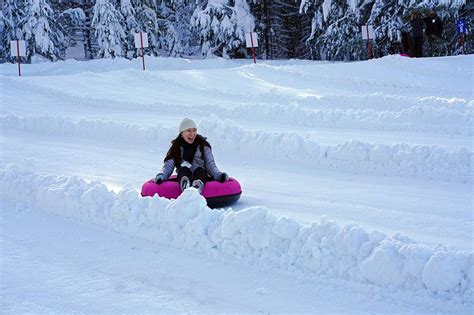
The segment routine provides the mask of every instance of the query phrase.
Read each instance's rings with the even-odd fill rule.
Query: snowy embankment
[[[24,172],[14,165],[0,170],[1,200],[22,209],[42,210],[64,217],[84,222],[97,224],[107,228],[174,247],[187,249],[201,254],[220,259],[238,260],[246,264],[290,272],[297,276],[345,280],[370,285],[393,292],[410,292],[419,299],[432,298],[474,304],[474,252],[455,251],[441,246],[429,247],[415,242],[400,234],[390,236],[377,231],[369,231],[355,224],[341,226],[324,218],[306,227],[289,218],[276,216],[265,207],[251,207],[238,212],[228,209],[212,210],[207,207],[203,198],[193,189],[186,190],[175,202],[160,198],[141,198],[135,190],[126,188],[117,194],[108,190],[105,185],[99,182],[88,183],[76,177],[62,177]]]
[[[472,183],[473,175],[471,166],[474,160],[474,153],[466,147],[452,150],[434,145],[414,145],[403,143],[394,144],[368,143],[352,140],[336,145],[325,145],[294,133],[273,133],[262,131],[248,131],[229,121],[223,121],[214,116],[202,120],[199,124],[201,132],[207,136],[218,150],[223,150],[228,154],[245,158],[269,159],[281,162],[296,162],[301,165],[374,175],[393,175]],[[151,143],[168,143],[176,134],[175,128],[161,125],[147,127],[125,122],[80,119],[76,121],[71,119],[44,115],[40,116],[20,116],[10,114],[0,116],[0,128],[5,130],[12,129],[33,132],[37,134],[86,138],[91,138],[111,143],[121,143],[147,146]]]
[[[226,116],[246,118],[252,120],[260,120],[264,119],[283,123],[309,127],[354,128],[369,130],[424,132],[458,135],[470,135],[474,134],[472,115],[474,104],[470,104],[463,100],[453,100],[424,98],[415,100],[406,98],[388,96],[382,97],[378,95],[350,96],[342,96],[324,96],[320,98],[308,97],[303,100],[298,101],[298,105],[291,105],[294,100],[290,100],[285,104],[279,104],[276,99],[274,105],[259,104],[249,111],[247,106],[240,106],[221,114]],[[258,99],[267,99],[271,101],[276,96],[258,96]],[[433,103],[440,105],[433,108]],[[219,113],[219,109],[213,112]]]
[[[13,77],[5,77],[1,78],[3,84],[19,91],[27,89],[33,94],[48,95],[53,99],[61,99],[66,103],[72,103],[76,106],[96,109],[100,102],[102,108],[116,109],[121,108],[127,109],[133,106],[158,114],[180,112],[184,109],[191,114],[212,112],[220,117],[254,121],[264,121],[308,127],[341,128],[354,128],[364,130],[373,130],[415,132],[469,136],[474,135],[474,101],[457,97],[417,97],[383,94],[372,91],[355,93],[359,85],[354,86],[355,91],[344,94],[335,91],[325,95],[319,95],[311,90],[302,92],[295,89],[288,91],[274,88],[260,89],[245,88],[233,89],[204,86],[199,86],[199,81],[183,80],[176,74],[164,74],[147,73],[145,82],[143,73],[131,70],[113,72],[124,80],[137,82],[140,86],[133,85],[110,89],[109,95],[92,90],[85,92],[74,87],[79,81],[90,80],[100,86],[103,79],[98,73],[91,78],[85,74],[68,77],[57,76],[55,80],[64,81],[53,86],[34,76],[24,83]],[[199,96],[191,103],[176,104],[157,101],[163,97],[146,96],[155,89],[157,84],[164,89],[175,90],[179,93],[192,93]],[[239,100],[231,107],[225,105],[228,99]],[[246,72],[258,72],[259,68],[248,68]],[[7,98],[6,102],[16,102]],[[137,94],[142,95],[137,100]]]

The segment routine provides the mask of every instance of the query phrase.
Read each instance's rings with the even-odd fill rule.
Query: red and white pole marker
[[[141,49],[142,61],[142,65],[144,71],[145,69],[145,57],[144,59],[145,54],[145,50],[144,48],[148,47],[148,37],[147,33],[140,32],[134,34],[135,43],[135,47],[139,49]]]
[[[253,37],[252,32],[250,33],[251,45],[253,47],[251,47],[253,55],[254,63],[255,65],[256,61],[256,58],[254,46]]]
[[[375,35],[372,26],[370,26],[367,24],[368,25],[363,25],[361,28],[362,35],[362,39],[366,39],[367,41],[368,59],[370,59],[372,58],[371,39],[375,38]]]
[[[26,48],[25,41],[23,40],[12,40],[14,41],[10,41],[11,55],[13,56],[17,56],[18,70],[18,74],[21,78],[21,56],[26,56]]]
[[[17,46],[17,52],[18,68],[18,73],[20,77],[21,75],[21,67],[20,63],[21,65],[20,49],[19,41],[17,40],[16,42]]]
[[[143,38],[142,32],[140,32],[140,40],[141,44],[142,56],[142,60],[143,70],[145,70],[145,64],[144,53]]]
[[[245,34],[246,42],[246,46],[247,48],[251,48],[254,62],[254,65],[256,62],[256,58],[255,47],[258,47],[258,38],[257,33],[253,32],[251,32]]]
[[[370,41],[370,37],[368,25],[366,25],[367,42],[368,52],[368,59],[371,59],[372,58],[372,54]]]

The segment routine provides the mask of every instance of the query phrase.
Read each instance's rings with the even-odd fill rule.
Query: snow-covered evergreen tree
[[[158,17],[157,12],[159,11],[158,6],[155,0],[133,0],[132,3],[134,5],[136,12],[136,20],[138,23],[140,30],[148,34],[148,42],[149,44],[148,51],[152,54],[156,56],[159,54],[159,49],[160,45],[159,41],[160,33],[158,21]]]
[[[197,38],[191,31],[190,23],[192,14],[195,7],[195,1],[187,0],[169,0],[161,3],[159,24],[160,32],[159,42],[160,48],[168,52],[168,55],[172,56],[183,55],[189,55],[196,54],[197,50]]]
[[[372,47],[377,57],[400,52],[401,48],[402,32],[409,34],[410,29],[408,21],[408,17],[413,10],[419,10],[425,14],[431,9],[435,9],[445,25],[445,33],[442,38],[434,42],[425,42],[425,55],[429,56],[442,55],[447,55],[455,53],[459,45],[456,37],[454,23],[465,2],[464,0],[400,0],[396,1],[382,0],[370,0],[366,1],[350,0],[301,0],[300,11],[304,13],[309,13],[309,9],[314,9],[311,33],[308,42],[309,47],[312,51],[313,58],[318,59],[328,58],[338,60],[366,59],[367,53],[366,43],[360,40],[361,36],[360,26],[368,24],[374,27],[376,38],[372,43]]]
[[[302,0],[301,9],[303,12],[312,4],[317,6],[313,17],[311,34],[307,42],[311,46],[313,58],[318,59],[341,60],[349,60],[360,59],[362,52],[366,50],[365,44],[362,40],[360,31],[360,27],[363,23],[360,8],[359,1],[355,0]]]
[[[298,3],[293,0],[282,0],[278,1],[269,1],[268,5],[269,9],[269,22],[267,26],[270,32],[270,42],[269,44],[272,58],[302,58],[306,56],[308,50],[305,41],[307,39],[310,27],[310,18],[305,14],[300,14],[299,12]]]
[[[209,0],[206,5],[196,8],[191,19],[191,26],[198,34],[201,44],[201,52],[203,56],[211,56],[216,55],[228,58],[230,54],[235,55],[240,50],[241,52],[245,51],[244,42],[245,44],[245,33],[253,31],[255,27],[255,23],[249,7],[245,0],[236,0],[233,7],[229,5],[227,0]]]
[[[68,47],[76,46],[78,37],[77,34],[80,33],[84,29],[86,21],[86,17],[85,13],[82,8],[77,7],[75,8],[69,7],[60,13],[58,18],[58,22],[62,27],[65,38],[65,42]],[[83,39],[82,35],[79,39]]]
[[[402,32],[407,32],[404,22],[399,17],[403,14],[403,10],[401,6],[395,6],[390,2],[383,0],[375,0],[369,9],[369,17],[366,23],[362,24],[367,24],[373,27],[376,37],[373,42],[373,56],[376,57],[384,56],[390,54],[394,54],[404,50],[401,45],[402,39]]]
[[[96,31],[94,33],[99,46],[98,56],[108,58],[121,57],[125,56],[126,35],[124,29],[124,20],[122,15],[109,0],[97,0],[93,10],[92,28]]]
[[[57,17],[53,11],[47,0],[25,0],[24,17],[21,23],[23,34],[27,47],[27,59],[31,60],[32,57],[41,56],[53,61],[63,58],[66,47],[65,38],[60,26],[57,22]]]
[[[0,18],[2,24],[1,41],[0,55],[0,59],[5,60],[11,60],[10,49],[10,40],[24,40],[23,31],[21,25],[24,15],[24,2],[19,2],[15,0],[4,0],[2,8],[2,12]]]
[[[207,56],[237,57],[246,55],[248,51],[245,46],[245,33],[256,30],[259,34],[259,50],[271,58],[305,58],[343,60],[367,59],[367,44],[361,37],[361,26],[367,24],[374,27],[376,38],[372,43],[373,56],[378,57],[401,52],[402,34],[409,34],[410,28],[407,18],[413,10],[421,10],[424,15],[430,9],[436,10],[444,25],[443,37],[425,40],[424,52],[426,56],[437,56],[461,53],[459,36],[456,32],[455,23],[458,18],[466,18],[468,25],[474,21],[466,0],[301,0],[300,5],[294,0],[271,1],[267,0],[3,0],[0,18],[1,35],[0,60],[10,60],[9,41],[15,39],[26,39],[28,58],[39,55],[52,60],[63,58],[66,47],[75,45],[76,41],[84,42],[86,52],[97,52],[97,57],[136,56],[137,51],[134,47],[134,33],[140,31],[148,33],[149,45],[147,51],[154,55],[164,52],[172,56],[201,54]],[[473,33],[467,33],[466,38],[465,53],[473,52]]]
[[[245,54],[246,50],[245,41],[245,33],[254,32],[255,30],[255,17],[251,14],[250,7],[246,0],[234,0],[234,4],[233,8],[235,13],[236,27],[235,34],[239,34],[239,38],[242,42],[240,50],[240,55]]]
[[[59,19],[60,17],[62,23],[64,23],[66,27],[71,27],[82,26],[86,18],[86,16],[84,12],[81,8],[69,8],[59,13]]]
[[[0,40],[1,40],[0,45],[0,63],[3,63],[6,59],[8,52],[8,50],[7,41],[2,38],[6,37],[3,33],[3,32],[5,28],[5,21],[2,10],[1,12],[0,10],[0,31],[2,34]]]
[[[135,9],[132,4],[130,0],[120,0],[120,11],[124,19],[125,25],[124,30],[126,35],[125,54],[129,59],[137,56],[136,50],[134,42],[134,34],[141,31],[140,30],[135,14],[136,15]]]

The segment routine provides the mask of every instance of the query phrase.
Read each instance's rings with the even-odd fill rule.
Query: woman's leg
[[[198,168],[194,170],[192,178],[193,178],[192,185],[192,186],[200,191],[201,193],[207,180],[207,174],[205,170],[201,167],[198,167]]]
[[[195,169],[192,176],[193,180],[200,180],[204,183],[206,183],[207,179],[207,172],[201,167],[199,167]]]
[[[191,171],[188,167],[180,167],[177,175],[178,181],[180,185],[181,191],[191,186],[192,175],[193,175]]]

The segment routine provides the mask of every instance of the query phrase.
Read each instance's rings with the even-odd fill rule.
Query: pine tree
[[[107,0],[97,0],[93,10],[92,28],[95,29],[95,36],[98,42],[99,48],[98,56],[107,58],[122,57],[125,55],[126,36],[123,27],[124,20],[122,14]]]
[[[360,6],[356,0],[328,0],[320,1],[304,0],[300,8],[303,12],[312,5],[316,6],[313,17],[311,34],[307,42],[311,46],[313,59],[334,60],[355,60],[360,59],[366,49],[365,43],[362,40],[360,30],[363,18],[360,10]]]
[[[4,0],[0,17],[0,61],[10,60],[10,41],[16,39],[26,39],[28,60],[35,56],[42,56],[51,60],[63,59],[66,47],[75,45],[77,41],[84,41],[86,52],[92,53],[98,50],[97,57],[136,56],[137,51],[134,46],[134,33],[140,31],[148,33],[149,43],[148,51],[155,55],[164,52],[172,56],[201,54],[207,56],[239,57],[249,54],[244,44],[246,32],[255,31],[259,34],[259,51],[267,58],[304,58],[342,60],[357,60],[367,58],[367,42],[361,39],[361,26],[367,24],[373,26],[376,36],[371,45],[375,58],[402,51],[402,38],[410,32],[408,17],[413,10],[421,10],[423,15],[430,9],[435,9],[444,24],[444,32],[441,38],[425,39],[424,51],[426,56],[441,56],[461,53],[460,40],[455,23],[458,18],[466,18],[468,24],[473,22],[472,5],[463,0],[302,0],[298,8],[298,0],[251,0],[250,6],[246,0]],[[466,38],[465,53],[473,52],[472,33],[467,33]]]
[[[366,24],[372,26],[376,37],[373,42],[374,57],[378,57],[395,53],[403,49],[398,43],[402,41],[401,30],[404,26],[400,19],[397,18],[401,12],[400,7],[392,5],[392,4],[383,0],[375,0],[371,5],[369,12],[369,17]]]
[[[327,3],[323,2],[323,0],[302,0],[300,6],[299,13],[307,15],[312,16],[311,23],[311,30],[306,42],[309,52],[310,57],[313,59],[320,59],[319,52],[314,48],[313,44],[316,38],[322,33],[324,24],[328,14],[328,9]],[[323,3],[325,4],[323,7]]]
[[[2,11],[0,11],[0,29],[2,32],[1,39],[0,52],[0,63],[1,63],[5,62],[8,52],[8,47],[7,42],[9,41],[7,41],[2,38],[7,37],[3,34],[3,30],[7,27],[5,25],[6,19],[5,19]]]
[[[0,55],[0,59],[5,60],[11,61],[12,59],[10,52],[10,41],[15,40],[24,40],[21,22],[24,17],[24,13],[23,2],[19,2],[15,0],[4,0],[2,8],[2,13],[0,17],[0,22],[2,25],[1,40]]]
[[[191,32],[190,25],[191,16],[195,7],[195,2],[188,0],[172,0],[161,3],[160,10],[159,27],[161,35],[159,39],[159,44],[160,48],[168,52],[168,55],[172,56],[196,54],[197,40],[196,36]]]
[[[255,32],[255,20],[254,16],[250,13],[250,7],[246,0],[235,0],[233,8],[235,13],[236,27],[236,34],[240,34],[239,39],[243,41],[243,44],[245,44],[245,33]],[[239,50],[240,55],[246,54],[246,49],[241,47]]]
[[[265,9],[267,9],[267,0],[253,0],[248,3],[249,5],[251,14],[255,17],[255,25],[254,32],[256,32],[258,37],[258,42],[259,46],[255,48],[256,55],[265,60],[269,58],[270,54],[269,49],[269,38],[268,34],[269,26],[268,19],[269,11]],[[251,52],[247,50],[248,55]]]
[[[367,55],[367,43],[361,40],[361,26],[367,24],[373,26],[376,37],[372,44],[375,57],[379,57],[389,54],[398,53],[403,50],[402,45],[403,37],[406,37],[404,42],[409,42],[409,35],[410,29],[408,21],[408,17],[413,10],[418,10],[426,14],[431,9],[436,9],[445,26],[445,33],[442,38],[432,42],[425,41],[425,55],[430,56],[454,54],[459,46],[455,34],[454,22],[463,8],[464,0],[426,0],[422,1],[406,0],[393,1],[383,0],[365,1],[361,3],[355,0],[302,0],[300,8],[301,12],[313,15],[311,34],[308,41],[314,59],[350,60],[365,59]],[[315,13],[309,13],[311,8]]]
[[[149,46],[147,50],[156,56],[159,54],[159,38],[161,34],[159,28],[158,21],[158,17],[157,13],[159,10],[155,0],[135,0],[133,1],[136,12],[136,18],[140,31],[147,33]]]
[[[229,6],[227,0],[209,0],[206,5],[196,8],[191,19],[191,26],[198,34],[201,44],[201,55],[209,57],[215,55],[227,58],[231,55],[242,54],[245,50],[244,46],[245,40],[245,33],[254,30],[254,19],[250,12],[249,7],[245,1],[236,1],[233,7]]]
[[[82,41],[84,37],[82,33],[85,26],[86,20],[86,15],[82,8],[76,7],[76,8],[69,6],[68,8],[63,10],[59,15],[58,22],[62,27],[65,38],[65,44],[69,47],[76,46],[78,40]],[[60,12],[61,8],[57,6],[56,11]]]
[[[136,14],[135,9],[132,5],[131,0],[121,0],[120,5],[120,10],[124,19],[125,25],[126,40],[125,49],[125,56],[130,59],[130,58],[137,57],[134,40],[134,34],[140,31],[138,23],[135,16]]]
[[[230,21],[232,14],[232,9],[227,4],[227,0],[209,0],[207,4],[203,7],[198,7],[194,12],[191,21],[191,27],[197,32],[200,39],[201,49],[201,54],[204,56],[210,57],[214,55],[224,56],[229,47],[225,47],[229,38],[228,34],[232,34],[233,30]]]
[[[25,15],[23,21],[21,22],[23,32],[27,47],[27,57],[29,61],[33,57],[38,55],[53,61],[63,58],[66,47],[65,38],[60,26],[57,23],[57,18],[47,0],[26,0],[24,9]]]
[[[270,33],[268,37],[270,38],[269,49],[270,49],[272,58],[301,58],[306,56],[308,50],[305,41],[308,36],[308,31],[310,27],[310,18],[304,14],[300,14],[297,2],[292,0],[285,0],[271,1],[265,0],[267,3],[269,14],[268,28]]]
[[[196,8],[195,1],[188,1],[182,1],[176,4],[174,8],[174,19],[172,19],[173,27],[176,33],[176,41],[173,49],[168,51],[173,54],[175,50],[177,54],[194,55],[198,54],[198,37],[191,30],[191,18],[195,8]]]

